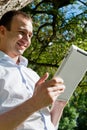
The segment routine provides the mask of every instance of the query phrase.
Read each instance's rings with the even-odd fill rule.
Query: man
[[[63,108],[65,107],[66,103],[67,102],[57,101],[56,98],[64,91],[65,87],[61,78],[54,78],[50,80],[46,81],[48,77],[48,73],[44,74],[41,78],[31,69],[27,67],[27,59],[22,56],[23,52],[30,46],[33,30],[32,23],[32,19],[24,13],[20,11],[10,11],[5,14],[2,17],[0,21],[0,129],[3,130],[55,130],[58,123],[62,114]],[[52,104],[52,106],[51,110],[47,107],[51,104]]]

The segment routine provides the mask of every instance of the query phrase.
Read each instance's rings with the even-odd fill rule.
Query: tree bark
[[[24,7],[28,4],[32,2],[34,0],[0,0],[0,17],[6,12],[10,10],[16,9],[16,10],[20,9]]]

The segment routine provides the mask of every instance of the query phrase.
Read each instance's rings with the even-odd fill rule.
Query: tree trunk
[[[10,10],[16,9],[16,10],[20,9],[24,7],[28,4],[32,2],[34,0],[0,0],[0,17],[6,12]]]

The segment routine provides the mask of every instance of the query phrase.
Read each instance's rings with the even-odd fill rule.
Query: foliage
[[[30,67],[36,71],[40,76],[44,74],[47,70],[50,74],[49,79],[52,78],[52,77],[59,66],[67,51],[69,47],[73,44],[74,44],[83,49],[87,51],[87,11],[86,9],[87,5],[86,0],[66,0],[66,2],[63,0],[59,1],[55,0],[37,0],[30,4],[24,8],[22,10],[28,13],[31,13],[34,23],[33,22],[34,30],[34,36],[32,39],[32,43],[29,49],[27,50],[26,51],[24,55],[28,58],[29,62],[29,67]],[[87,75],[86,73],[83,79],[78,86],[72,97],[68,103],[64,111],[63,116],[60,121],[59,130],[79,130],[86,129],[87,127],[87,116],[86,118],[87,112]],[[78,7],[78,14],[76,13],[77,9],[76,7]]]
[[[63,117],[62,115],[61,121],[59,126],[59,130],[73,130],[73,127],[77,126],[76,125],[76,121],[78,114],[75,107],[72,106],[71,108],[70,104],[68,104],[65,109],[64,112]]]

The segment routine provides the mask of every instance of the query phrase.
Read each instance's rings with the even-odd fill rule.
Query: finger
[[[65,85],[63,84],[59,84],[55,86],[57,87],[59,91],[64,91],[65,89]]]
[[[59,92],[63,92],[65,90],[65,86],[63,85],[57,85],[59,86],[49,87],[48,88],[47,87],[48,91],[52,92],[50,91],[54,92],[59,91]]]
[[[46,81],[49,75],[49,73],[46,73],[37,81],[36,86],[41,84]]]
[[[63,80],[60,78],[54,78],[50,80],[45,82],[44,85],[44,86],[49,87],[53,87],[58,85],[62,85],[63,84]]]
[[[53,79],[55,79],[57,83],[61,83],[60,84],[62,83],[63,85],[64,82],[62,78],[58,77],[54,77]]]
[[[60,96],[61,92],[59,91],[55,91],[57,92],[50,92],[50,96],[52,97],[54,103],[54,101],[58,98],[56,97]]]
[[[59,88],[57,87],[52,87],[48,88],[48,89],[49,94],[52,98],[54,102],[57,98],[59,96],[64,92],[65,86],[60,87]]]

